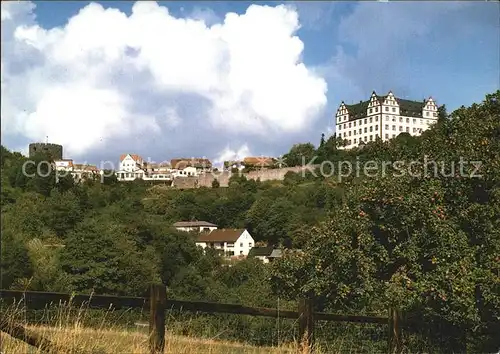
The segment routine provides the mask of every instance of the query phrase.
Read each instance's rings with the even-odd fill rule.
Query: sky
[[[139,154],[147,161],[163,161],[178,157],[206,157],[215,162],[252,156],[279,156],[287,152],[293,144],[309,142],[317,145],[323,132],[327,137],[334,132],[336,111],[341,101],[353,103],[368,99],[373,90],[382,95],[391,90],[397,97],[418,100],[431,97],[451,110],[481,101],[486,94],[498,90],[500,83],[500,2],[482,1],[384,1],[350,2],[122,2],[118,1],[100,2],[1,2],[2,57],[1,62],[1,136],[4,147],[25,153],[30,142],[49,142],[63,145],[65,158],[98,165],[103,161],[117,161],[123,153]]]

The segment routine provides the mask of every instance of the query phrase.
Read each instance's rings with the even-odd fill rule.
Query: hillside
[[[444,353],[453,346],[446,340],[464,332],[470,333],[470,344],[477,352],[497,350],[494,337],[480,333],[500,332],[500,138],[500,90],[478,104],[442,116],[438,124],[418,137],[402,134],[388,142],[377,141],[349,151],[338,150],[339,139],[322,140],[316,149],[311,143],[293,146],[285,158],[292,167],[317,156],[316,162],[324,167],[304,175],[289,172],[279,184],[232,177],[227,188],[204,188],[185,190],[150,188],[142,182],[120,183],[110,178],[101,183],[91,180],[76,186],[71,178],[63,178],[56,184],[54,175],[26,177],[21,168],[26,158],[3,147],[1,155],[2,182],[2,238],[1,287],[8,288],[67,292],[71,291],[133,296],[144,294],[148,282],[162,281],[173,298],[241,303],[253,306],[275,307],[278,299],[283,308],[295,308],[298,295],[316,296],[320,309],[354,313],[385,313],[389,303],[422,319]],[[222,228],[247,228],[255,240],[305,250],[304,255],[288,254],[271,267],[254,260],[245,260],[229,268],[222,266],[222,260],[213,253],[203,254],[194,244],[193,236],[171,229],[172,222],[194,219],[210,221]],[[216,327],[221,320],[231,329],[223,337],[262,345],[274,342],[274,324],[253,319],[228,317],[223,319],[207,318],[201,325]]]

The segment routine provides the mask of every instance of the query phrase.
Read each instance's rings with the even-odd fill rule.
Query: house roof
[[[216,229],[209,233],[200,234],[198,238],[198,242],[234,242],[238,240],[238,239],[245,230],[246,229]]]
[[[94,165],[76,164],[74,164],[74,169],[78,171],[98,171],[97,167]]]
[[[282,250],[280,249],[274,249],[269,257],[272,258],[277,258],[282,256]]]
[[[124,160],[126,157],[130,155],[132,159],[136,162],[143,161],[142,157],[136,154],[122,154],[120,157],[120,162]]]
[[[272,246],[267,246],[269,247],[255,247],[251,248],[249,252],[248,257],[255,257],[259,256],[264,257],[269,257],[272,253],[274,249]]]
[[[180,221],[173,224],[174,227],[216,227],[218,226],[214,224],[206,221]]]
[[[400,114],[404,116],[417,117],[422,117],[422,110],[426,103],[425,99],[421,102],[394,97],[398,104],[400,108]],[[360,118],[366,117],[368,107],[370,100],[365,101],[359,101],[361,102],[356,104],[350,105],[345,105],[349,114],[349,121],[354,120]],[[376,95],[377,99],[380,103],[383,103],[387,96],[382,96]]]
[[[212,165],[209,159],[203,158],[178,158],[176,159],[172,159],[171,162],[171,167],[175,169],[183,169],[190,166],[192,167],[201,168],[211,168]]]

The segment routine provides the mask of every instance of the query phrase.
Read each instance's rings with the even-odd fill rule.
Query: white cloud
[[[21,135],[34,140],[42,140],[48,135],[51,141],[63,144],[69,154],[82,155],[95,148],[97,142],[137,136],[146,133],[163,133],[162,128],[182,126],[188,119],[174,102],[178,94],[198,97],[200,103],[194,105],[205,120],[194,124],[208,124],[220,133],[264,136],[273,133],[297,133],[312,123],[326,105],[326,82],[300,62],[304,45],[295,33],[300,28],[297,13],[293,8],[281,5],[276,7],[251,5],[243,15],[228,13],[222,23],[207,26],[202,13],[191,15],[196,18],[174,18],[168,10],[153,2],[136,2],[129,17],[117,9],[104,9],[101,5],[92,3],[84,8],[63,27],[47,29],[33,22],[33,4],[2,3],[2,135]],[[153,94],[156,98],[155,106],[144,104]],[[190,134],[187,126],[183,134]]]
[[[219,164],[222,165],[224,161],[236,161],[244,159],[246,157],[251,156],[250,150],[247,144],[242,145],[238,150],[233,150],[228,147],[226,147],[223,151],[222,150],[214,161],[215,164]]]

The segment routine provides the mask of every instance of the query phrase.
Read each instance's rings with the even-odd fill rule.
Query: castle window
[[[370,130],[371,133],[373,131],[373,127],[371,125],[369,130]]]
[[[364,119],[364,124],[367,124],[367,119]]]
[[[413,119],[413,123],[416,124],[416,119]]]
[[[378,130],[378,125],[375,125],[375,130]]]
[[[349,128],[351,128],[351,123],[349,123]]]
[[[400,132],[403,131],[403,127],[401,126],[399,126],[399,130]]]
[[[396,108],[394,107],[392,107],[392,112],[396,112]]]
[[[364,137],[364,141],[367,141],[367,137],[365,135]]]
[[[375,112],[378,112],[378,107],[375,107]]]
[[[410,119],[408,118],[406,118],[406,123],[409,123],[410,121]]]
[[[400,122],[403,122],[403,118],[401,116],[399,119]]]
[[[362,134],[362,129],[360,127],[359,132],[359,134]]]
[[[367,128],[365,126],[364,131],[364,133],[367,133]]]
[[[394,124],[392,127],[393,132],[394,131],[396,130],[396,126]]]
[[[389,130],[389,125],[386,124],[385,127],[386,130]]]
[[[373,109],[371,107],[369,110],[369,113],[372,113],[373,111]]]
[[[369,137],[370,142],[371,141],[373,140],[373,136],[371,134]]]
[[[376,122],[378,122],[378,116],[376,116],[375,119]]]
[[[369,119],[370,124],[371,123],[372,123],[373,120],[371,116]]]
[[[429,116],[429,112],[426,112],[426,116]]]
[[[357,139],[355,137],[354,141],[355,145],[357,143]]]
[[[385,134],[385,138],[388,139],[389,139],[389,134]]]
[[[385,111],[388,112],[389,111],[389,107],[385,107]]]
[[[408,132],[410,132],[410,128],[408,127],[406,127],[406,132],[410,133]]]

